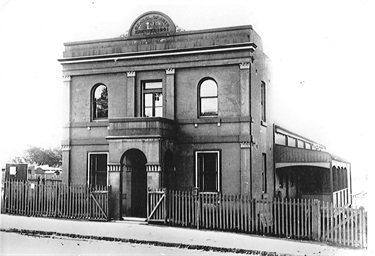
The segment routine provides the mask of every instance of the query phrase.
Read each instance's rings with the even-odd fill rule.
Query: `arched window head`
[[[102,84],[101,84],[94,86],[92,98],[93,110],[93,120],[103,119],[107,119],[108,117],[108,91],[106,86]]]
[[[218,114],[218,96],[217,89],[218,89],[217,85],[215,81],[211,79],[206,79],[200,84],[199,93],[199,115],[202,116],[217,116]]]

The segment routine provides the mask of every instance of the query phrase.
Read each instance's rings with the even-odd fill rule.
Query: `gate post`
[[[200,205],[199,201],[200,203],[199,196],[199,189],[198,187],[194,187],[193,190],[193,197],[195,197],[195,207],[196,221],[197,229],[199,229],[200,219]]]
[[[319,241],[321,237],[321,218],[320,205],[320,201],[316,199],[314,199],[312,206],[312,238],[315,240]]]
[[[150,199],[149,200],[150,195],[150,191],[151,191],[150,187],[148,187],[147,190],[146,206],[147,219],[146,219],[148,224],[149,221],[150,209],[149,205]]]
[[[163,209],[164,217],[163,215],[164,219],[164,224],[168,223],[167,222],[168,215],[167,212],[167,202],[168,204],[167,199],[168,201],[167,192],[167,188],[163,188],[163,197],[164,195]]]

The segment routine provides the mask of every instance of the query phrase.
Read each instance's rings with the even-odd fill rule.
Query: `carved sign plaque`
[[[140,16],[132,25],[130,31],[130,36],[145,36],[152,35],[165,34],[175,32],[176,28],[172,20],[166,15],[162,13],[158,12],[149,12]]]

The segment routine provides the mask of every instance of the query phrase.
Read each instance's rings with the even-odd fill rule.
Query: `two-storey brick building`
[[[131,26],[127,37],[90,41],[66,43],[63,58],[59,60],[63,67],[65,115],[64,121],[63,156],[63,178],[68,182],[111,185],[111,201],[113,216],[145,216],[146,189],[165,187],[176,189],[189,189],[197,187],[202,191],[253,195],[273,194],[273,187],[268,185],[273,183],[273,136],[271,115],[267,108],[268,94],[272,86],[268,70],[268,60],[263,52],[261,39],[251,26],[244,26],[194,31],[177,32],[175,24],[168,16],[159,12],[149,12],[139,16]]]

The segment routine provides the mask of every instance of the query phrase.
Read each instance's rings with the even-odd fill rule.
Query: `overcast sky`
[[[1,160],[3,164],[8,156],[24,149],[26,144],[47,147],[59,146],[61,138],[61,105],[62,69],[57,59],[62,57],[64,42],[117,37],[126,32],[134,20],[142,13],[153,10],[164,12],[181,28],[192,30],[251,24],[256,32],[262,37],[265,52],[273,62],[273,85],[277,95],[274,102],[276,121],[279,125],[325,145],[329,151],[347,159],[352,163],[352,171],[359,173],[370,172],[374,143],[373,136],[375,100],[373,46],[374,5],[371,0],[343,1],[208,1],[97,1],[42,1],[0,0],[0,70],[1,94]]]

